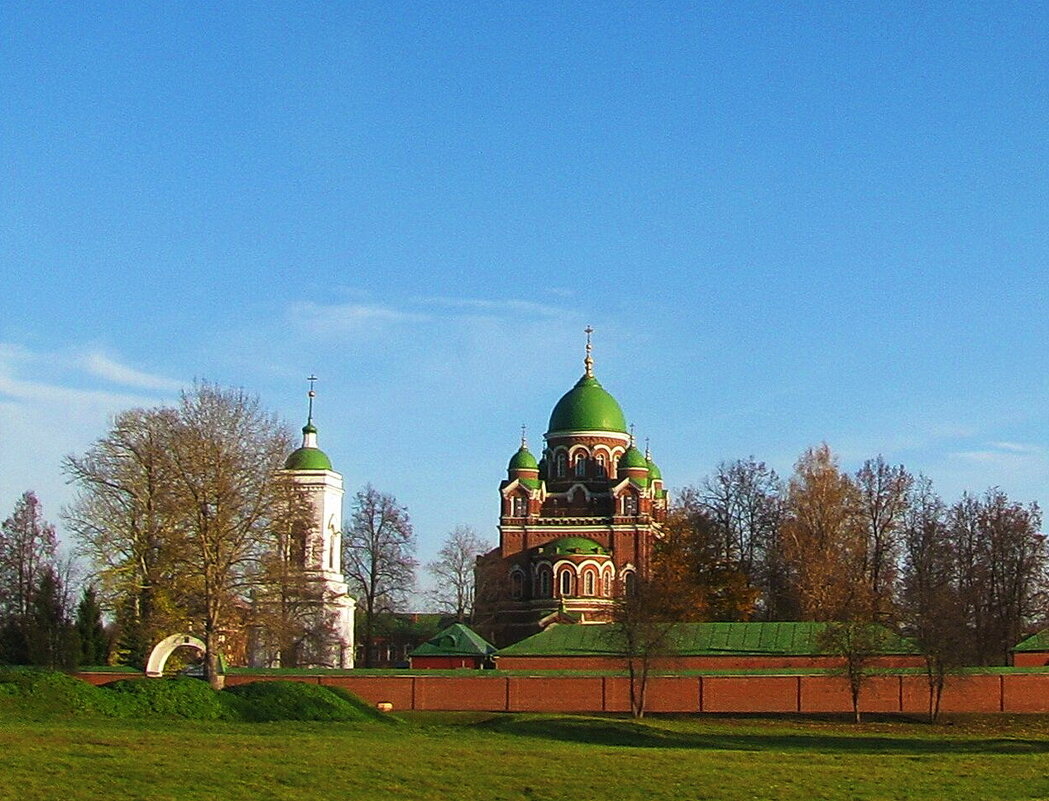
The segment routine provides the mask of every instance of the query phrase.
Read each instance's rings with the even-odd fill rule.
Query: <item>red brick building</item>
[[[652,543],[666,517],[667,497],[661,474],[648,453],[639,452],[618,401],[601,386],[594,374],[588,328],[584,374],[553,407],[540,460],[535,459],[525,440],[509,462],[506,479],[500,483],[500,546],[478,559],[475,624],[481,634],[501,648],[535,633],[554,620],[608,621],[613,598],[647,571]]]

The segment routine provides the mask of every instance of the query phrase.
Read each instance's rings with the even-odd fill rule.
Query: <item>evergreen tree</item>
[[[95,666],[107,664],[109,649],[109,640],[102,621],[101,609],[94,586],[88,586],[84,590],[76,610],[75,627],[79,642],[79,664]]]
[[[39,582],[31,597],[29,608],[25,620],[25,635],[27,656],[30,664],[51,669],[75,669],[78,658],[79,646],[75,627],[70,621],[64,602],[61,581],[53,568],[47,568],[41,573]]]

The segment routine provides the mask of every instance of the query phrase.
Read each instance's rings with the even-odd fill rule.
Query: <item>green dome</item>
[[[649,476],[651,480],[662,480],[661,472],[654,462],[650,458],[646,458],[646,462],[649,470]]]
[[[649,463],[639,449],[632,445],[624,453],[619,459],[618,466],[620,470],[631,468],[640,468],[649,469]]]
[[[538,470],[539,468],[537,461],[527,448],[523,444],[510,460],[508,467],[508,471],[527,470]]]
[[[549,432],[568,431],[606,431],[626,433],[627,429],[625,417],[618,403],[601,385],[592,375],[584,375],[569,392],[560,399],[554,408],[549,421]]]
[[[291,453],[285,463],[285,470],[333,470],[330,459],[324,452],[317,448],[301,447]]]
[[[544,555],[592,554],[607,555],[609,551],[594,540],[583,537],[564,537],[542,545],[539,550]]]

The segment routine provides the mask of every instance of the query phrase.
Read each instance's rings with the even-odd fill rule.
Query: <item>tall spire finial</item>
[[[631,423],[629,427],[630,431],[630,436],[629,443],[631,447],[635,447],[635,424]]]
[[[308,414],[307,425],[312,425],[312,419],[313,401],[316,396],[316,393],[314,388],[315,382],[319,379],[312,373],[307,379],[309,383],[308,400]]]
[[[526,424],[522,423],[521,428],[521,449],[527,449],[526,432]]]
[[[645,456],[646,460],[651,461],[650,440],[646,435],[645,442],[646,447],[645,450]]]
[[[584,330],[586,334],[586,344],[585,349],[586,355],[584,360],[586,377],[593,377],[593,364],[592,351],[591,334],[595,331],[589,324]]]

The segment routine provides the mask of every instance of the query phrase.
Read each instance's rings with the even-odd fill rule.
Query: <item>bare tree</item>
[[[34,492],[26,491],[17,501],[11,515],[0,524],[0,612],[23,620],[29,612],[33,596],[45,572],[56,570],[55,555],[57,540],[54,526],[44,519],[40,503]]]
[[[395,498],[368,485],[356,494],[350,524],[343,534],[343,560],[347,579],[357,591],[359,604],[364,617],[362,642],[364,667],[372,667],[377,620],[380,614],[394,611],[414,586],[416,562],[414,557],[415,537],[407,510],[398,504]]]
[[[911,491],[901,526],[903,558],[901,609],[904,624],[923,655],[929,695],[927,712],[931,723],[939,717],[940,704],[947,677],[965,663],[966,653],[964,612],[956,582],[956,558],[947,530],[945,505],[933,491],[930,480],[919,476]]]
[[[475,569],[478,557],[490,550],[491,545],[469,526],[459,525],[447,535],[435,559],[427,563],[426,568],[436,584],[429,594],[438,606],[439,611],[454,615],[457,622],[472,621],[475,592]]]
[[[867,460],[856,474],[854,481],[858,494],[860,515],[865,531],[866,542],[863,551],[863,573],[871,592],[875,618],[884,618],[890,615],[895,598],[898,559],[900,550],[900,532],[914,478],[901,466],[889,466],[880,455],[875,459]]]
[[[1011,501],[1000,489],[992,488],[979,497],[967,494],[949,509],[947,516],[948,532],[957,562],[958,593],[970,628],[968,635],[974,660],[980,664],[1004,664],[1008,659],[1009,650],[1040,610],[1040,601],[1044,598],[1047,560],[1046,538],[1037,531],[1042,519],[1036,503],[1027,506]]]
[[[879,625],[873,624],[867,619],[856,618],[830,622],[818,637],[819,644],[830,653],[840,656],[843,661],[839,672],[844,675],[849,687],[855,723],[861,723],[860,698],[862,689],[872,675],[872,666],[876,657],[883,652],[888,631]]]
[[[718,558],[726,566],[738,571],[747,585],[758,590],[757,602],[761,616],[771,619],[777,617],[783,605],[784,581],[775,540],[783,509],[781,483],[775,472],[764,463],[750,458],[720,463],[713,475],[705,479],[699,489],[685,488],[678,503],[684,508],[695,507],[703,509],[714,526],[719,544]]]

